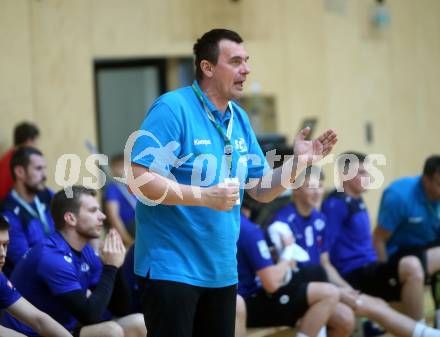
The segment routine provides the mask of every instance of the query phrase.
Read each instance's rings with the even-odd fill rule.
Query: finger
[[[309,134],[310,134],[311,130],[311,128],[309,127],[305,127],[307,128],[302,129],[296,137],[297,139],[302,140],[306,139]]]
[[[121,241],[122,241],[121,237],[119,233],[119,231],[118,233],[115,229],[113,233],[113,234],[116,239],[116,240]]]
[[[116,242],[115,237],[113,232],[110,237],[110,248],[112,252],[115,252],[116,250]]]
[[[126,252],[125,251],[125,248],[123,242],[122,244],[122,240],[118,239],[116,242],[117,246],[117,250],[122,253]]]
[[[228,196],[232,195],[240,193],[239,192],[239,188],[237,187],[228,187],[226,190],[226,195]]]
[[[108,252],[109,250],[110,239],[110,235],[108,234],[105,239],[104,242],[104,252]]]
[[[320,142],[324,142],[335,137],[336,137],[336,133],[331,129],[328,130],[323,133],[323,134],[318,137],[318,139]]]
[[[118,243],[119,249],[125,256],[126,249],[124,244],[121,238],[119,238]]]
[[[332,135],[324,139],[321,143],[325,146],[325,145],[329,145],[333,144],[334,145],[337,141],[337,137],[336,135]]]

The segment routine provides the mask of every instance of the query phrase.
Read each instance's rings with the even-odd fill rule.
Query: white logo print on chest
[[[211,140],[209,139],[194,139],[194,144],[195,146],[202,145],[211,145]]]

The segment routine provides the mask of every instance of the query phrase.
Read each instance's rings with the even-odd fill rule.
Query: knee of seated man
[[[350,332],[354,330],[355,326],[355,319],[356,321],[355,315],[352,309],[346,305],[342,303],[338,303],[335,310],[334,314],[337,318],[338,326],[340,326],[345,331]]]
[[[122,327],[124,334],[127,334],[131,336],[140,336],[144,337],[146,334],[146,330],[144,318],[143,314],[139,313],[135,313],[127,316],[125,316],[117,320],[116,323]]]
[[[420,261],[417,257],[413,256],[404,256],[399,262],[398,266],[399,276],[401,280],[405,280],[409,278],[414,278],[418,279],[422,282],[423,282],[424,276],[423,268]]]
[[[309,294],[313,297],[319,300],[331,300],[335,302],[335,303],[339,302],[340,298],[340,292],[338,288],[334,285],[329,283],[323,282],[313,282],[308,285],[312,285],[314,287],[312,287],[314,294]]]
[[[120,325],[113,321],[109,321],[104,323],[103,322],[102,329],[103,333],[102,336],[109,337],[124,337],[124,331],[122,327]]]

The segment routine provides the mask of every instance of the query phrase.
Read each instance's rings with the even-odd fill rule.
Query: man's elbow
[[[262,281],[262,285],[265,291],[266,292],[270,294],[274,293],[275,292],[279,289],[280,285],[272,275],[271,275],[263,280]]]
[[[49,315],[48,315],[43,312],[39,311],[35,315],[32,320],[32,328],[39,334],[43,336],[45,332],[44,328],[48,326],[49,324],[50,319],[51,319]]]
[[[278,289],[280,287],[276,284],[274,283],[270,283],[262,286],[265,288],[263,289],[267,292],[265,293],[271,294],[275,293]]]

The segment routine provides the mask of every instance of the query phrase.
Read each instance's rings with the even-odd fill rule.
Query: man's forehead
[[[220,53],[222,53],[228,57],[237,57],[248,58],[248,55],[242,43],[238,43],[234,41],[224,39],[219,41],[219,47]]]
[[[10,241],[9,240],[9,235],[8,230],[0,230],[0,242]]]
[[[47,163],[46,162],[44,157],[40,155],[36,154],[32,154],[30,157],[30,162],[35,165],[39,165]]]
[[[99,207],[99,204],[97,200],[94,196],[85,194],[82,194],[80,197],[80,206],[83,207],[87,208],[94,207]]]

